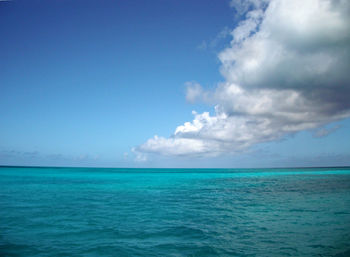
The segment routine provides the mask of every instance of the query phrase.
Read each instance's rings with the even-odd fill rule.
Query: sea
[[[24,167],[4,167],[0,168],[0,256],[169,256],[327,256],[346,257],[350,256],[350,167],[330,168],[248,169],[136,169],[90,168]]]

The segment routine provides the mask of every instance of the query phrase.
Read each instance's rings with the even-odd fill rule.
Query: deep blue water
[[[0,256],[338,256],[350,256],[350,168],[340,168],[237,170],[181,170],[62,168],[26,168],[0,167]]]

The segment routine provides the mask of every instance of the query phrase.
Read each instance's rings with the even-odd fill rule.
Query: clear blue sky
[[[214,113],[213,104],[206,102],[189,103],[186,99],[186,81],[196,81],[207,90],[215,89],[218,83],[226,80],[220,73],[221,63],[218,58],[218,53],[230,45],[231,38],[225,30],[233,30],[239,21],[228,1],[170,1],[166,0],[144,1],[118,1],[62,0],[58,1],[0,1],[0,165],[13,165],[97,166],[120,167],[234,167],[329,165],[350,165],[350,123],[349,119],[328,122],[331,134],[316,138],[314,134],[319,127],[285,135],[275,140],[254,144],[240,153],[225,153],[216,157],[164,156],[151,153],[152,157],[140,162],[135,160],[136,154],[131,149],[137,147],[156,135],[167,138],[174,133],[176,127],[193,119],[192,111]]]

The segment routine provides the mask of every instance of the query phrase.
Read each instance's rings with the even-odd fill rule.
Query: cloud
[[[320,138],[325,137],[332,133],[341,127],[338,125],[330,128],[321,128],[316,131],[313,136],[316,138]]]
[[[270,1],[266,0],[231,0],[230,3],[230,7],[232,7],[235,11],[235,12],[238,16],[242,16],[250,12],[249,11],[249,10],[262,9],[266,8],[267,4]]]
[[[197,46],[197,49],[201,50],[205,50],[209,48],[214,49],[217,47],[226,40],[227,37],[230,36],[231,30],[227,27],[226,27],[220,31],[213,39],[206,41],[205,40],[201,42],[201,44]]]
[[[144,153],[143,152],[138,150],[138,148],[132,148],[131,151],[135,156],[134,161],[139,162],[144,162],[148,160],[147,155],[148,154]]]
[[[221,154],[241,152],[255,144],[279,139],[289,134],[304,130],[317,128],[334,121],[350,117],[350,75],[348,71],[350,64],[350,2],[346,0],[261,0],[237,1],[230,2],[238,14],[244,17],[235,29],[231,31],[232,40],[229,46],[217,55],[221,63],[220,71],[226,81],[219,83],[214,91],[206,91],[196,82],[188,83],[186,98],[189,102],[203,101],[214,105],[215,114],[211,115],[207,112],[200,114],[194,113],[194,119],[176,128],[174,134],[168,138],[155,136],[134,150],[142,154],[152,153],[168,155],[216,156]]]
[[[197,100],[203,96],[203,90],[199,83],[193,82],[186,82],[185,85],[187,86],[186,93],[186,100],[191,103],[193,103],[197,101]]]

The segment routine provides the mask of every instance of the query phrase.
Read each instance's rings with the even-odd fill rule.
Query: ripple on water
[[[264,175],[259,172],[250,171],[249,175],[231,173],[207,173],[149,174],[83,171],[67,170],[32,170],[18,169],[5,170],[0,167],[0,256],[179,256],[350,256],[350,173],[333,174],[303,173],[274,175],[272,171]]]

